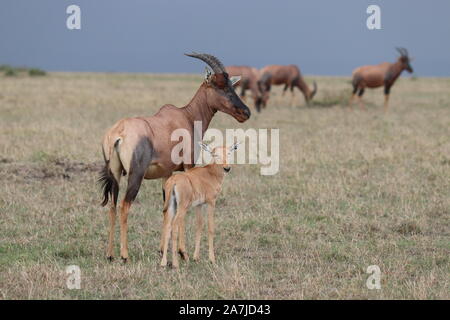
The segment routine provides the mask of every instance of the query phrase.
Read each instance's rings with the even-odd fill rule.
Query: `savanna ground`
[[[202,81],[199,75],[175,75],[52,73],[42,77],[0,77],[0,298],[5,299],[91,299],[325,299],[385,299],[450,299],[450,79],[399,79],[392,90],[391,108],[386,116],[382,113],[383,89],[366,92],[367,111],[348,112],[344,107],[350,92],[349,78],[315,77],[320,89],[314,106],[307,108],[297,92],[297,107],[288,107],[289,97],[281,97],[278,87],[267,108],[242,125],[225,114],[217,114],[210,127],[220,128],[280,128],[280,172],[274,176],[260,176],[258,165],[238,165],[226,178],[217,207],[216,266],[207,262],[207,241],[203,238],[201,262],[182,263],[179,271],[160,268],[158,250],[162,213],[161,187],[159,181],[145,181],[130,214],[129,223],[130,262],[123,266],[118,259],[111,263],[105,259],[108,221],[107,209],[101,208],[97,172],[102,161],[100,142],[104,131],[120,118],[141,115],[152,115],[164,102],[182,106],[188,102]],[[82,274],[81,290],[66,289],[65,267],[73,264],[80,266]],[[367,290],[368,265],[378,265],[381,270],[381,290]],[[189,214],[187,234],[189,254],[193,252],[194,216]]]

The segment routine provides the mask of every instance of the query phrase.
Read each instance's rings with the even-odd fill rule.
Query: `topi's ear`
[[[240,142],[238,142],[234,144],[230,147],[229,148],[229,152],[233,152],[237,150],[237,149],[240,144]]]
[[[198,143],[203,150],[211,154],[212,154],[212,151],[210,147],[205,143],[201,141],[199,142]]]
[[[205,67],[205,74],[204,79],[205,77],[205,82],[210,82],[212,74],[212,71],[207,67]]]
[[[230,80],[231,84],[233,87],[236,86],[241,79],[241,76],[234,76],[230,77]]]

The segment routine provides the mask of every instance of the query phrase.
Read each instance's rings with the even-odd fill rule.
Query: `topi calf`
[[[237,148],[238,144],[235,144],[229,148],[223,147],[217,147],[212,150],[207,144],[200,143],[203,150],[209,153],[213,159],[212,163],[203,167],[198,167],[190,169],[185,172],[171,176],[166,182],[165,186],[166,196],[163,212],[164,219],[160,247],[162,254],[161,266],[167,266],[167,251],[170,238],[172,237],[172,264],[174,268],[178,268],[179,264],[177,255],[177,251],[184,260],[188,260],[185,245],[185,226],[184,228],[185,215],[190,207],[195,207],[196,213],[196,228],[194,260],[199,260],[201,235],[203,224],[203,220],[201,207],[207,204],[208,224],[209,260],[215,264],[214,245],[214,213],[216,200],[221,190],[222,185],[225,173],[230,171],[230,167],[228,163],[228,158]]]

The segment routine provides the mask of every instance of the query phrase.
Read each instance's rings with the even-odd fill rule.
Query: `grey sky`
[[[364,64],[374,64],[384,61],[394,61],[397,55],[394,46],[405,46],[415,59],[412,64],[418,76],[450,76],[450,0],[420,0],[246,0],[83,0],[0,0],[0,64],[35,66],[48,70],[90,71],[163,72],[202,72],[203,64],[183,55],[184,52],[196,51],[215,54],[226,64],[246,64],[260,67],[266,64],[298,64],[305,74],[327,75],[349,75],[354,67]],[[68,30],[66,26],[66,7],[72,3],[81,6],[82,30]],[[368,30],[366,26],[366,9],[371,3],[381,6],[382,30]]]

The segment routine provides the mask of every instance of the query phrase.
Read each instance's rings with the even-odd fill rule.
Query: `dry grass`
[[[67,73],[51,73],[41,78],[0,76],[0,299],[35,298],[114,298],[186,299],[216,298],[301,299],[345,298],[370,299],[449,299],[450,241],[450,79],[401,79],[392,90],[391,109],[387,116],[382,113],[382,90],[367,92],[368,111],[347,112],[340,104],[349,88],[348,78],[316,77],[319,87],[316,104],[306,109],[302,100],[297,100],[299,107],[287,107],[288,97],[282,99],[279,88],[262,114],[254,114],[248,122],[240,124],[223,114],[218,114],[210,126],[218,128],[280,128],[281,162],[279,175],[260,177],[258,166],[238,165],[227,178],[217,208],[217,266],[207,263],[206,242],[202,243],[202,262],[182,264],[179,272],[159,267],[158,249],[161,221],[161,195],[159,181],[145,181],[131,213],[129,231],[131,263],[106,262],[107,218],[106,209],[99,208],[100,198],[95,171],[101,161],[100,140],[105,130],[119,118],[138,115],[152,115],[164,102],[181,106],[188,102],[201,81],[200,76]],[[82,290],[65,289],[64,266],[78,264],[82,271]],[[366,289],[366,267],[375,264],[382,270],[382,290]],[[191,214],[188,220],[188,249],[192,254],[193,238],[193,218]]]

